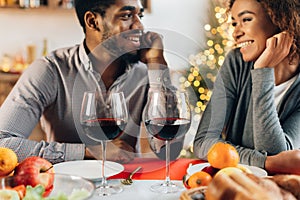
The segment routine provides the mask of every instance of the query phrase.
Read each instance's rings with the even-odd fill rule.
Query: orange
[[[197,172],[191,175],[188,180],[188,185],[191,189],[192,188],[203,186],[207,186],[210,183],[212,179],[211,175],[203,171],[198,171],[200,172]]]
[[[221,142],[216,142],[209,150],[207,156],[208,161],[212,167],[220,169],[227,167],[235,167],[238,165],[240,158],[238,153],[236,149],[231,145],[227,143]]]
[[[0,176],[6,176],[8,175],[14,170],[18,163],[18,159],[16,153],[12,150],[8,148],[4,147],[0,147]]]

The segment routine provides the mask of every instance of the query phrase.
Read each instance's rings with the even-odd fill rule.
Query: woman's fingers
[[[288,55],[289,52],[293,41],[293,37],[288,33],[284,31],[285,32],[282,32],[273,36],[272,38],[276,41],[275,46],[275,48],[279,48],[279,50],[281,50],[283,55]]]
[[[285,32],[281,32],[267,39],[266,44],[266,48],[262,53],[258,59],[256,61],[254,67],[257,68],[274,67],[284,60],[289,54],[290,50],[293,40],[293,38],[289,33]]]
[[[234,171],[230,174],[222,173],[218,174],[214,177],[212,181],[208,186],[206,193],[206,200],[221,200],[225,199],[246,200],[255,200],[259,199],[268,200],[281,200],[282,196],[279,187],[272,180],[262,179],[251,174],[247,175],[244,173],[238,171]]]
[[[239,185],[246,189],[248,192],[253,193],[258,190],[260,189],[256,183],[249,178],[242,173],[244,172],[237,172],[239,171],[235,172],[229,175],[231,178],[233,180]]]
[[[224,173],[222,173],[215,176],[212,181],[209,185],[206,192],[206,196],[205,194],[207,200],[219,200],[226,199],[245,200],[253,200],[253,198],[251,198],[251,193],[246,189],[234,181],[231,177]]]

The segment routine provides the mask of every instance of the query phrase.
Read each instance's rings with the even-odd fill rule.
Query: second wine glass
[[[84,93],[80,117],[80,122],[83,128],[84,133],[87,137],[96,142],[101,144],[102,148],[102,180],[101,185],[97,187],[96,191],[99,196],[106,196],[117,193],[121,192],[123,190],[121,186],[109,185],[107,182],[105,174],[106,148],[107,141],[113,140],[120,136],[123,132],[127,123],[128,119],[128,114],[125,100],[123,92],[115,93],[110,93],[94,91],[88,91]]]
[[[170,141],[184,136],[189,129],[191,122],[191,116],[189,104],[188,99],[185,92],[181,92],[172,90],[162,89],[157,89],[149,92],[148,100],[143,113],[143,119],[147,132],[152,135],[156,138],[160,140],[165,141],[166,155],[166,174],[165,181],[151,186],[151,190],[155,192],[162,193],[173,193],[178,191],[180,187],[170,181]]]

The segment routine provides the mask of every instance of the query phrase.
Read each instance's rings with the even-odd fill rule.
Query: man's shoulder
[[[78,44],[73,46],[60,48],[53,50],[50,54],[50,56],[61,57],[68,57],[75,54],[79,54],[80,45]]]
[[[51,64],[48,66],[55,66],[58,68],[71,68],[80,66],[80,63],[82,63],[82,59],[86,56],[80,55],[82,54],[81,45],[79,44],[71,47],[67,47],[61,48],[54,50],[48,55],[45,58],[44,56],[44,60]]]
[[[47,55],[38,59],[37,59],[28,67],[26,71],[28,71],[32,74],[42,74],[57,73],[57,71],[61,71],[65,72],[80,66],[80,60],[79,51],[80,45],[74,45],[76,46],[61,48],[52,51]]]

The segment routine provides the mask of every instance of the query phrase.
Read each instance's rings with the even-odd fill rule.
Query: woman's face
[[[244,61],[255,61],[259,57],[266,47],[266,40],[270,37],[277,33],[278,29],[271,21],[265,10],[263,8],[260,3],[255,0],[236,0],[233,5],[231,9],[232,19],[232,24],[234,28],[233,36],[237,47],[240,47],[240,51],[242,54]]]

